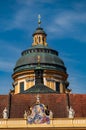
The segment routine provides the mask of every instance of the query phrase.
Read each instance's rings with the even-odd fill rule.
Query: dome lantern
[[[41,16],[39,14],[38,16],[38,27],[35,31],[32,36],[33,36],[33,41],[32,46],[40,45],[47,46],[46,39],[47,34],[45,32],[43,29],[43,28],[40,27],[41,23],[41,19],[40,21]]]

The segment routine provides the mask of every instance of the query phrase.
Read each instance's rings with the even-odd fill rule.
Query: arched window
[[[39,44],[41,40],[41,39],[39,35]]]

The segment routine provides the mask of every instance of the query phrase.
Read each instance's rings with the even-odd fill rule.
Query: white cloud
[[[64,53],[66,52],[63,53],[62,51],[61,56],[63,60],[64,61],[65,61],[67,69],[67,72],[69,76],[68,75],[68,80],[70,84],[69,83],[69,88],[73,89],[72,90],[72,93],[86,93],[86,87],[85,89],[86,80],[86,76],[85,72],[82,71],[80,67],[80,65],[83,63],[79,60],[78,59],[77,55],[76,57],[77,53],[78,52],[74,53],[75,52],[71,53]],[[75,58],[72,57],[73,55],[74,57]]]
[[[27,23],[28,19],[30,14],[29,15],[29,10],[27,8],[23,8],[25,9],[22,9],[18,11],[14,14],[13,18],[11,19],[10,20],[7,27],[6,26],[5,30],[20,29],[26,29],[26,25],[28,28]]]
[[[13,44],[11,44],[5,41],[0,40],[0,44],[3,46],[0,46],[0,70],[6,72],[12,72],[13,69],[15,65],[16,60],[15,62],[16,58],[18,58],[18,54],[19,56],[21,51],[20,49],[13,46]]]
[[[85,83],[86,85],[85,75],[79,75],[81,74],[77,72],[76,74],[75,71],[71,70],[73,71],[71,72],[70,73],[68,80],[70,83],[69,87],[72,89],[72,93],[86,93],[86,92]]]
[[[11,76],[12,74],[12,72],[6,72],[4,76],[3,77],[3,73],[0,77],[0,94],[8,94],[11,88],[12,89],[13,89],[12,84],[13,81]]]
[[[64,5],[62,8],[62,3],[60,3],[60,0],[57,1],[58,4],[56,4],[55,9],[46,8],[46,6],[44,5],[51,3],[54,5],[55,2],[52,0],[42,0],[44,1],[36,0],[19,0],[21,1],[16,0],[16,4],[17,8],[13,14],[12,12],[10,19],[2,20],[1,25],[2,25],[1,28],[3,28],[4,31],[16,29],[21,29],[27,31],[29,35],[29,31],[31,29],[33,25],[32,22],[35,24],[33,21],[35,21],[36,16],[37,18],[37,13],[41,11],[42,15],[44,15],[46,17],[45,22],[45,24],[47,20],[47,31],[48,33],[52,33],[51,37],[55,36],[54,37],[54,38],[58,36],[58,38],[66,37],[69,38],[73,38],[82,41],[86,41],[86,35],[85,37],[86,31],[85,32],[86,22],[86,11],[82,9],[85,5],[85,4],[77,2],[78,3],[73,2],[75,3],[72,2],[71,6],[73,6],[72,8],[68,9],[69,8],[64,9]],[[57,6],[60,5],[60,7]],[[50,12],[51,10],[51,14]]]
[[[32,15],[31,15],[33,11],[34,7],[33,9],[34,3],[32,0],[31,1],[25,0],[26,1],[20,0],[20,1],[16,1],[16,4],[12,7],[14,8],[16,8],[12,10],[12,14],[11,12],[9,13],[10,17],[8,18],[3,17],[1,20],[1,25],[3,26],[0,26],[1,31],[7,31],[15,29],[21,29],[26,30],[30,27],[32,26],[29,26],[29,22],[31,22]]]
[[[17,3],[23,5],[29,5],[29,6],[38,4],[43,3],[47,4],[45,3],[51,3],[51,4],[55,2],[52,0],[41,0],[43,1],[37,0],[19,0],[21,1],[16,0]],[[59,0],[54,1],[57,2],[55,1],[59,2]]]
[[[12,44],[11,43],[4,40],[0,40],[0,45],[1,43],[0,49],[0,53],[3,52],[5,51],[3,50],[5,50],[9,52],[11,55],[11,51],[13,53],[20,53],[21,51],[21,49],[17,48],[14,46],[15,44],[14,42],[14,45]]]
[[[78,52],[74,53],[68,53],[62,52],[60,53],[62,58],[62,60],[63,58],[65,62],[71,65],[71,64],[75,65],[76,64],[81,64],[81,61],[79,61],[77,55],[76,57],[77,53]],[[73,57],[74,57],[74,58],[73,59]]]
[[[85,37],[86,31],[85,32],[86,28],[85,30],[86,26],[86,12],[82,13],[82,12],[71,11],[69,10],[65,11],[63,10],[59,12],[59,14],[54,15],[54,17],[51,23],[49,25],[48,23],[47,30],[47,31],[57,35],[57,36],[62,38],[63,37],[67,37],[77,39],[82,41],[86,41],[86,35]]]
[[[8,72],[12,72],[12,70],[14,66],[15,65],[11,62],[7,61],[1,61],[0,59],[0,71]]]
[[[51,0],[46,0],[48,1],[44,0],[42,1],[38,0],[34,1],[36,0],[16,0],[16,5],[17,7],[14,6],[15,9],[16,7],[15,12],[11,13],[13,14],[10,13],[10,18],[8,19],[2,19],[1,23],[2,25],[1,30],[6,31],[12,30],[15,29],[22,29],[27,31],[27,29],[29,33],[29,29],[33,26],[32,22],[36,20],[35,19],[39,13],[46,14],[47,7],[45,11],[44,10],[44,6],[42,5],[49,3],[51,3],[52,5],[53,1]],[[37,24],[37,21],[36,22]]]

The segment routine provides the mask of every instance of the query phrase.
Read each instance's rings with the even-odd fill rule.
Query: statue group
[[[28,123],[30,124],[34,124],[32,123],[37,124],[41,124],[45,123],[49,124],[50,123],[50,119],[51,117],[52,119],[53,115],[52,111],[49,111],[47,107],[46,108],[44,104],[35,104],[34,106],[30,108],[28,113],[26,113],[26,110],[24,116],[27,117]]]
[[[40,99],[38,94],[36,98],[37,99],[36,102],[36,104],[31,107],[30,107],[28,112],[25,111],[24,116],[25,119],[27,119],[29,124],[34,124],[32,123],[37,124],[41,124],[45,123],[49,124],[50,123],[50,119],[54,116],[53,115],[52,111],[48,109],[48,106],[44,106],[46,105],[40,103]]]

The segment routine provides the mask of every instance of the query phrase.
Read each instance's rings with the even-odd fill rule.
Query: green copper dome
[[[51,49],[47,46],[39,45],[35,45],[37,46],[34,46],[22,52],[22,54],[18,61],[17,61],[14,69],[14,73],[17,72],[25,70],[31,70],[36,68],[38,64],[37,57],[40,56],[40,64],[42,68],[42,69],[46,70],[44,69],[57,70],[58,70],[66,73],[66,69],[64,65],[64,63],[58,56],[58,52],[52,49]]]
[[[46,41],[46,37],[47,35],[43,29],[43,28],[40,27],[41,22],[40,20],[40,16],[39,14],[38,27],[34,32],[33,34],[33,38],[32,47],[28,48],[30,49],[25,50],[21,53],[21,57],[18,59],[14,68],[14,71],[12,76],[14,81],[13,86],[15,89],[15,93],[51,93],[65,93],[67,90],[67,84],[66,86],[67,78],[68,74],[67,76],[66,68],[63,61],[60,58],[57,51],[48,47],[48,45]],[[35,81],[35,85],[33,85],[34,83]],[[15,84],[19,83],[18,84],[18,85]],[[23,81],[23,86],[22,84]]]

